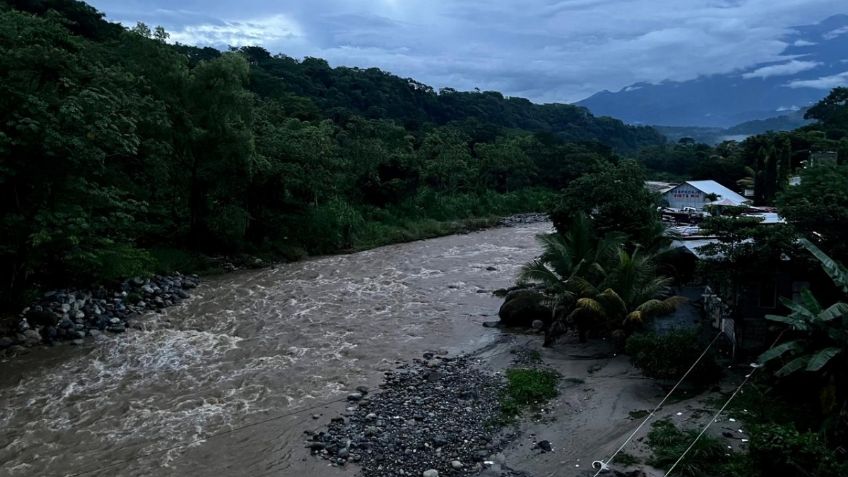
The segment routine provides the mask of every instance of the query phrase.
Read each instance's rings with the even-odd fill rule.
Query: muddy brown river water
[[[299,476],[347,474],[309,456],[303,445],[303,429],[316,427],[343,409],[344,403],[321,404],[342,398],[358,385],[377,385],[383,372],[430,349],[458,352],[480,347],[497,338],[499,331],[482,327],[481,322],[495,320],[499,301],[488,292],[512,283],[519,267],[539,253],[533,236],[549,230],[551,224],[539,223],[389,246],[355,254],[320,258],[262,270],[235,273],[204,281],[190,300],[159,315],[145,316],[146,330],[106,337],[79,347],[58,346],[0,362],[0,476]]]

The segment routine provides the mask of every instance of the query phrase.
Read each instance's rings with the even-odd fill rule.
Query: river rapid
[[[146,329],[102,338],[80,346],[61,345],[0,362],[0,476],[330,476],[351,475],[354,469],[340,470],[309,456],[303,445],[303,430],[316,429],[345,408],[340,400],[360,385],[376,386],[384,372],[426,351],[463,352],[491,343],[501,332],[480,326],[482,322],[495,320],[500,301],[489,292],[512,284],[519,267],[539,254],[534,235],[550,230],[547,222],[394,245],[354,254],[319,258],[256,271],[244,271],[206,280],[187,302],[144,318]]]

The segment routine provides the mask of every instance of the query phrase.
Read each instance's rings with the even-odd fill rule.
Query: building
[[[702,181],[688,181],[678,185],[663,193],[663,197],[671,208],[676,209],[693,208],[697,210],[703,210],[707,205],[716,204],[738,206],[745,205],[749,202],[746,198],[714,181],[710,180]]]

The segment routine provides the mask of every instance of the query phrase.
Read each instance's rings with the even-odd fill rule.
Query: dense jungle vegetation
[[[716,436],[705,435],[677,471],[682,475],[722,477],[737,476],[831,476],[848,474],[848,383],[845,372],[848,361],[848,253],[848,165],[843,164],[848,147],[848,88],[837,88],[806,113],[813,123],[791,132],[764,134],[714,148],[689,141],[642,150],[638,156],[642,163],[671,177],[703,174],[698,178],[715,179],[736,190],[753,189],[757,205],[773,206],[787,222],[764,225],[759,218],[745,214],[747,207],[724,207],[699,224],[702,234],[717,239],[700,249],[695,282],[712,288],[726,306],[725,316],[743,322],[750,311],[744,303],[757,298],[760,287],[782,272],[803,285],[795,296],[779,296],[779,303],[758,316],[768,326],[768,342],[737,361],[761,363],[763,369],[729,407],[729,416],[744,423],[747,452],[730,453]],[[697,329],[656,334],[648,325],[653,318],[673,311],[684,300],[675,294],[675,286],[691,280],[681,276],[680,256],[668,247],[671,240],[655,213],[662,200],[644,187],[645,170],[635,161],[622,161],[601,171],[589,172],[569,183],[558,196],[551,214],[558,232],[540,237],[543,255],[523,268],[520,281],[541,284],[552,319],[545,336],[547,345],[574,328],[582,341],[594,336],[608,338],[648,377],[670,381],[681,377],[706,344]],[[644,462],[631,457],[632,461],[668,469],[699,435],[698,429],[657,420],[647,439],[652,455]],[[718,383],[723,371],[714,354],[709,354],[690,373],[685,385],[700,392]],[[742,373],[752,372],[741,364]]]
[[[560,104],[539,105],[495,92],[435,91],[426,85],[375,69],[333,68],[319,58],[294,59],[251,46],[227,52],[167,43],[168,32],[141,24],[131,29],[110,23],[84,2],[64,0],[5,0],[0,3],[0,300],[7,305],[25,300],[32,291],[71,283],[88,284],[157,271],[191,270],[201,266],[200,255],[291,257],[356,249],[447,233],[509,213],[541,210],[550,194],[584,173],[601,170],[646,145],[661,145],[665,139],[651,128],[629,126],[610,118],[596,118],[583,108]]]

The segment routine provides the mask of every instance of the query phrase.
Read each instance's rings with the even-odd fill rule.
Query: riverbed
[[[536,223],[389,246],[354,254],[319,258],[256,271],[238,272],[207,280],[183,304],[143,318],[145,329],[89,342],[82,346],[63,345],[34,351],[0,363],[0,476],[148,476],[190,475],[241,476],[351,475],[352,469],[339,470],[311,457],[303,447],[303,431],[326,421],[344,407],[343,398],[359,385],[374,386],[385,371],[426,351],[457,353],[483,347],[496,339],[500,332],[480,325],[495,319],[500,300],[491,295],[492,290],[512,284],[519,267],[539,254],[536,235],[550,230],[550,223]]]

